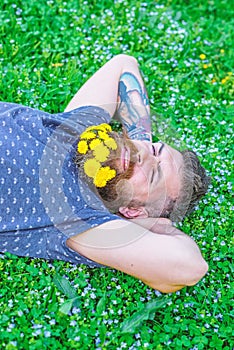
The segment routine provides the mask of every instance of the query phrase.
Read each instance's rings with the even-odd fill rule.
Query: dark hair
[[[195,206],[201,197],[204,196],[208,189],[210,182],[210,177],[206,173],[200,162],[196,153],[190,150],[186,150],[181,152],[183,159],[183,167],[181,188],[179,196],[177,200],[168,199],[168,203],[165,209],[160,216],[169,218],[173,221],[179,221],[184,217],[189,214],[194,210]]]

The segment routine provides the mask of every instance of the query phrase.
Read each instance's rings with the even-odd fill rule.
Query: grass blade
[[[57,288],[63,293],[70,299],[72,299],[76,297],[77,295],[76,289],[72,286],[68,280],[60,275],[56,272],[55,277],[54,275],[53,281]]]
[[[100,316],[105,309],[106,301],[106,293],[104,293],[104,294],[98,302],[97,305],[96,310],[97,314],[100,314]]]
[[[154,316],[155,311],[163,306],[169,301],[166,299],[161,298],[161,299],[154,300],[150,302],[148,302],[142,310],[136,312],[131,316],[123,322],[120,328],[120,333],[135,333],[137,328],[141,326],[142,322],[150,319],[152,320]]]

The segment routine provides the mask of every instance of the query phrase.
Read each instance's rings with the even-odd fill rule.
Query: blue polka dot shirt
[[[87,106],[68,112],[56,114],[51,114],[16,104],[0,102],[0,223],[0,253],[9,252],[16,255],[38,258],[65,260],[74,263],[84,263],[90,266],[102,266],[80,255],[67,247],[66,240],[72,236],[111,220],[121,219],[117,216],[110,214],[99,199],[79,178],[77,169],[73,161],[78,138],[81,132],[90,125],[96,125],[110,122],[110,117],[108,113],[99,107]]]

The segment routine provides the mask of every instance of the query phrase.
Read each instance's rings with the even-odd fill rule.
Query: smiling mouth
[[[128,169],[130,160],[130,150],[125,146],[124,146],[121,153],[121,162],[123,169],[123,171],[126,171]]]

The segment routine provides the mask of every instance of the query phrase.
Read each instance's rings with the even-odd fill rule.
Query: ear
[[[140,207],[136,208],[132,207],[120,207],[119,210],[120,213],[125,217],[129,219],[140,218],[147,218],[149,216],[147,210],[146,211],[145,207]]]

